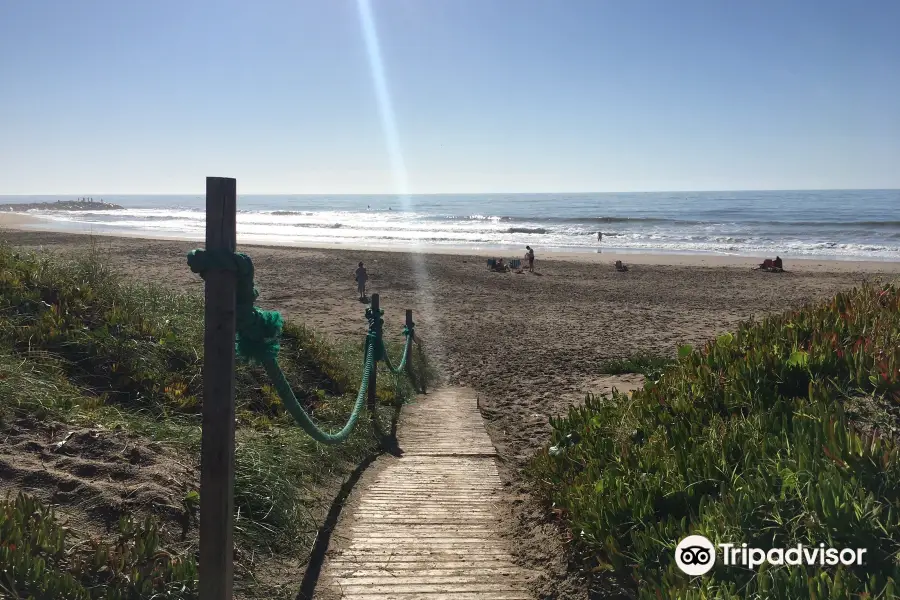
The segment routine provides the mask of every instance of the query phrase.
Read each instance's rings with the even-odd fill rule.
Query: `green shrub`
[[[698,351],[683,348],[676,364],[631,397],[591,398],[553,423],[553,447],[537,457],[533,467],[547,498],[565,518],[586,568],[629,582],[641,598],[802,598],[891,597],[900,573],[900,460],[896,440],[848,417],[843,400],[856,397],[895,405],[900,399],[900,294],[894,286],[868,286],[838,295],[829,302],[756,323],[743,323],[735,334],[725,334]],[[674,565],[676,543],[689,534],[705,535],[714,543],[742,543],[761,548],[785,548],[803,544],[868,549],[864,566],[815,568],[766,566],[757,572],[718,564],[706,576],[691,580]]]
[[[20,494],[15,498],[0,502],[0,587],[3,597],[43,600],[130,600],[140,598],[153,598],[161,600],[185,600],[197,598],[197,569],[193,558],[174,556],[159,547],[159,535],[152,519],[138,524],[129,518],[121,518],[114,543],[108,543],[92,540],[79,544],[73,543],[67,529],[58,523],[53,512],[33,497]]]
[[[657,380],[665,370],[674,362],[671,358],[645,353],[638,353],[626,358],[606,360],[600,364],[598,370],[600,373],[613,375],[634,373],[643,375],[650,380]]]

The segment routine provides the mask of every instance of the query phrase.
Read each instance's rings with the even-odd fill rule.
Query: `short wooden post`
[[[201,461],[199,564],[200,573],[199,600],[233,600],[233,503],[235,438],[234,409],[234,383],[236,316],[236,273],[225,270],[209,270],[205,277],[205,316]],[[207,177],[206,182],[206,250],[211,251],[223,250],[233,253],[236,248],[236,180],[231,178]]]
[[[414,378],[412,363],[414,335],[414,329],[413,318],[411,309],[407,309],[405,313],[405,325],[407,329],[409,338],[408,345],[408,352],[406,366],[407,375],[409,376],[410,380],[414,382]]]
[[[370,376],[368,391],[368,400],[367,407],[374,415],[377,405],[377,360],[375,366]],[[374,330],[379,337],[373,343],[380,343],[381,327],[379,323],[380,317],[380,305],[379,294],[372,294],[371,301],[371,309],[374,320]]]

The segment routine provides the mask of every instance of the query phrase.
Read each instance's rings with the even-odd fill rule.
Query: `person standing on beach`
[[[363,262],[359,262],[355,274],[356,279],[358,287],[359,298],[361,301],[365,300],[366,283],[368,278],[367,271],[364,266]]]
[[[530,246],[526,246],[526,259],[528,262],[528,267],[530,272],[534,273],[534,265],[535,255],[533,250]]]
[[[601,243],[602,241],[602,231],[598,231],[597,238],[598,243]]]

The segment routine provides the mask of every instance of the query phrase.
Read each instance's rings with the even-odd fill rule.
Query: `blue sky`
[[[116,0],[1,0],[0,5],[0,194],[201,193],[206,175],[237,177],[242,193],[413,193],[865,188],[900,188],[900,2],[893,0],[703,0],[547,0],[374,0],[370,5],[395,126],[386,129],[357,0],[155,0],[147,3]]]

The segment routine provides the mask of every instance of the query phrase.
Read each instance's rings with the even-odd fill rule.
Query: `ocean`
[[[339,245],[387,248],[521,249],[527,244],[542,252],[611,250],[620,252],[713,253],[718,255],[804,257],[844,259],[900,260],[900,190],[852,190],[844,191],[812,191],[536,194],[426,195],[408,196],[238,195],[238,241],[302,245]],[[202,195],[142,196],[94,195],[93,199],[123,205],[124,211],[69,211],[35,210],[29,213],[47,222],[39,227],[70,231],[204,239],[204,199]],[[0,204],[78,199],[73,196],[0,196]],[[597,232],[603,231],[602,243],[597,242]]]

